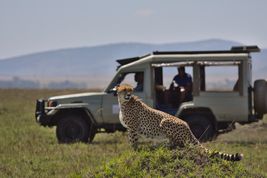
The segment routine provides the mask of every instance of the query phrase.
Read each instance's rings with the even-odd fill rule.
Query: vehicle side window
[[[206,66],[205,69],[205,87],[201,87],[202,89],[202,91],[238,91],[238,66]]]
[[[137,92],[143,92],[144,88],[144,72],[132,72],[130,73],[125,73],[122,77],[117,84],[128,84],[134,87],[134,91]]]

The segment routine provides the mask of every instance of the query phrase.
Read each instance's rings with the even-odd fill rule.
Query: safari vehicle
[[[125,131],[119,120],[119,108],[117,98],[114,94],[114,87],[122,83],[126,83],[132,85],[135,89],[134,94],[148,105],[154,108],[174,115],[186,121],[197,138],[202,140],[206,140],[214,137],[219,130],[225,129],[235,122],[244,123],[249,123],[262,118],[267,111],[267,85],[265,80],[256,80],[252,86],[252,67],[251,52],[258,52],[261,50],[256,46],[243,46],[239,47],[233,47],[229,50],[217,51],[157,51],[145,56],[118,60],[119,65],[115,76],[107,87],[103,92],[95,93],[85,93],[51,97],[46,100],[38,99],[36,105],[36,120],[43,126],[56,126],[56,132],[57,138],[60,143],[65,143],[78,141],[87,142],[91,142],[97,132],[106,132]],[[184,66],[187,73],[192,76],[192,99],[188,101],[181,101],[182,92],[184,92],[180,86],[170,87],[173,77],[177,72],[178,66]]]

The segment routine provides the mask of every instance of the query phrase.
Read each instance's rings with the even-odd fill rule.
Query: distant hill
[[[145,55],[154,51],[164,51],[168,50],[175,51],[206,50],[229,50],[232,46],[241,45],[239,42],[215,39],[210,40],[207,40],[191,42],[160,44],[128,43],[124,43],[110,44],[91,47],[84,47],[64,49],[42,52],[26,55],[0,60],[0,74],[1,78],[11,78],[18,77],[22,79],[34,80],[43,83],[59,81],[73,81],[85,83],[89,87],[105,87],[115,73],[116,65],[117,67],[116,59],[126,58]],[[255,54],[255,60],[253,63],[257,70],[254,70],[255,76],[263,78],[267,76],[267,50],[263,49],[261,54]]]

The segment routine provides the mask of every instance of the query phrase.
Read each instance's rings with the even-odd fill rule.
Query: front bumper
[[[51,115],[48,115],[46,110],[45,107],[46,101],[42,99],[38,99],[37,101],[36,99],[36,107],[35,116],[36,122],[40,124],[40,125],[47,126],[51,125],[51,117],[52,119]]]

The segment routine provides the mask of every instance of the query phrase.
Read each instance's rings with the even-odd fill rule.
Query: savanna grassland
[[[244,159],[240,162],[229,162],[215,158],[210,158],[206,155],[193,148],[183,148],[175,150],[170,150],[162,146],[156,148],[144,143],[139,150],[134,151],[129,147],[126,134],[118,132],[111,134],[97,134],[92,144],[85,144],[81,143],[71,144],[58,144],[55,135],[55,128],[48,128],[40,127],[35,121],[34,115],[36,99],[55,95],[82,92],[82,90],[21,90],[17,89],[3,90],[0,90],[0,177],[267,177],[267,117],[262,121],[246,125],[237,125],[237,129],[227,134],[222,134],[214,141],[205,143],[205,146],[211,149],[232,153],[240,152],[244,154]]]

